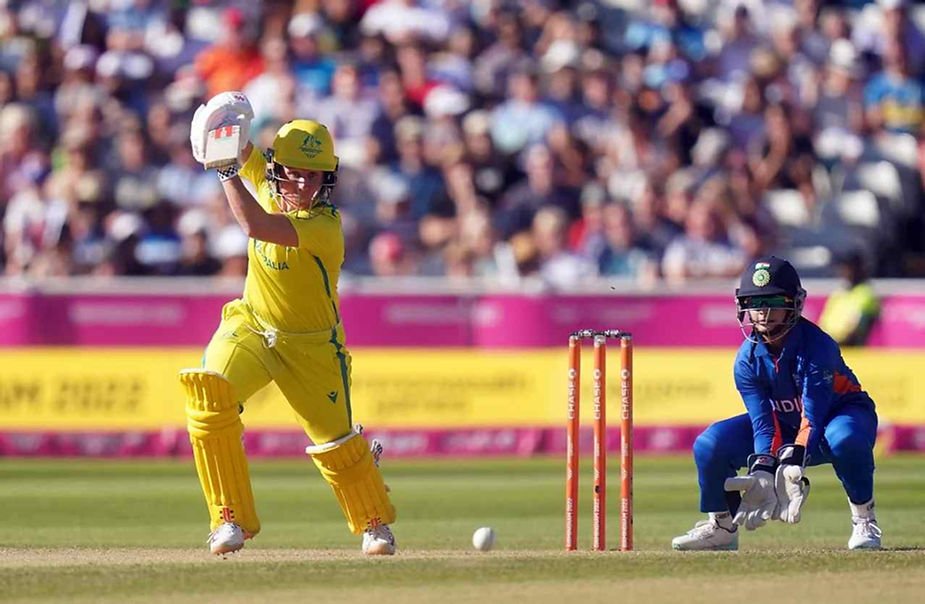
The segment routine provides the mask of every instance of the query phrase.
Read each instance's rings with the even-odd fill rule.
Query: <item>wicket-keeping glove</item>
[[[221,93],[211,98],[207,104],[198,107],[191,121],[190,136],[191,148],[195,159],[200,163],[205,163],[205,156],[206,140],[210,131],[221,126],[236,125],[240,126],[239,152],[249,142],[249,129],[254,113],[249,101],[244,93],[235,91]]]
[[[737,476],[726,479],[725,484],[725,491],[742,491],[742,500],[738,511],[733,520],[736,524],[745,526],[747,530],[754,530],[762,526],[776,514],[778,504],[778,500],[775,490],[775,473],[778,463],[777,459],[772,455],[766,454],[751,454],[747,461],[749,471],[746,476]]]
[[[777,517],[782,521],[794,524],[800,521],[801,509],[808,497],[810,489],[810,482],[804,474],[806,459],[805,447],[801,445],[788,444],[782,446],[778,451],[779,466],[776,471],[775,478],[775,487],[779,507]]]

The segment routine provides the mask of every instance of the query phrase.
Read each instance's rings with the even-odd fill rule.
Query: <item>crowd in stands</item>
[[[189,121],[196,106],[223,90],[244,90],[255,108],[252,140],[266,149],[280,124],[299,116],[324,122],[334,134],[341,167],[334,200],[342,215],[347,249],[344,271],[349,275],[479,277],[508,280],[534,275],[564,290],[592,277],[670,284],[738,275],[750,258],[771,251],[788,256],[808,275],[833,276],[832,257],[859,253],[873,277],[925,276],[921,172],[925,169],[925,44],[921,7],[901,0],[851,1],[775,0],[310,0],[306,1],[24,0],[0,2],[0,266],[6,276],[129,275],[244,275],[248,242],[228,212],[216,175],[195,163],[189,148]]]

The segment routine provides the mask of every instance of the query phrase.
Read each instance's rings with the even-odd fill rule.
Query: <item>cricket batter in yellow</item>
[[[249,397],[273,380],[283,393],[313,444],[305,449],[335,493],[352,533],[363,536],[362,551],[369,555],[393,555],[396,541],[389,527],[396,515],[376,462],[381,449],[374,440],[374,452],[360,431],[353,427],[351,412],[351,358],[346,346],[336,287],[345,252],[340,215],[330,200],[339,166],[331,135],[323,124],[302,118],[281,126],[270,149],[263,155],[247,139],[253,112],[247,99],[241,92],[224,92],[198,108],[191,125],[191,141],[195,158],[205,164],[208,132],[222,126],[240,127],[237,163],[217,170],[231,211],[250,240],[244,295],[224,306],[221,323],[206,348],[202,368],[182,370],[179,376],[186,393],[186,414],[196,467],[211,518],[210,551],[219,555],[237,551],[260,530],[242,438],[243,426],[240,415]]]

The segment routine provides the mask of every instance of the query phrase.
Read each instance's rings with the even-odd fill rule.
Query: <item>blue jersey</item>
[[[812,322],[803,317],[785,337],[783,349],[776,358],[763,343],[757,343],[746,340],[741,346],[735,360],[734,373],[736,386],[742,397],[752,423],[755,453],[775,453],[782,444],[794,443],[804,445],[808,451],[815,450],[823,433],[823,428],[838,409],[845,405],[856,404],[873,406],[874,404],[842,357],[839,345],[827,334]]]

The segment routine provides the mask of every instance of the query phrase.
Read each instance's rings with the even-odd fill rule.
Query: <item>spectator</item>
[[[361,35],[359,25],[362,7],[367,3],[357,0],[322,0],[320,8],[330,29],[335,42],[336,50],[347,50],[357,48],[360,44]]]
[[[289,23],[288,30],[293,57],[292,68],[300,90],[300,94],[304,94],[306,103],[316,99],[323,98],[329,93],[332,79],[336,68],[336,63],[321,50],[319,39],[324,26],[321,17],[313,13],[301,13],[294,16]]]
[[[609,203],[603,207],[603,220],[605,240],[605,245],[597,257],[598,272],[603,276],[623,277],[635,279],[652,272],[653,266],[646,252],[637,246],[633,220],[630,212],[622,203]]]
[[[903,47],[910,62],[910,71],[917,75],[922,75],[925,68],[925,36],[914,22],[909,17],[909,2],[905,0],[878,0],[865,5],[858,16],[857,23],[852,34],[852,41],[860,51],[885,58],[891,44],[897,43]]]
[[[571,289],[582,281],[594,276],[597,271],[592,263],[567,249],[567,236],[568,216],[562,208],[547,206],[538,210],[533,221],[532,230],[533,240],[540,264],[539,273],[542,279],[554,289],[563,290]]]
[[[853,45],[848,40],[840,39],[832,43],[828,61],[819,89],[813,112],[813,117],[816,129],[823,136],[827,131],[840,133],[861,132],[863,127],[863,114],[862,91],[858,84],[858,78],[862,75],[860,63]]]
[[[811,203],[813,199],[812,167],[816,161],[811,140],[804,133],[794,130],[794,124],[799,116],[793,106],[777,104],[768,107],[765,111],[765,129],[764,140],[753,148],[749,162],[750,168],[755,177],[759,190],[776,189],[799,189]]]
[[[718,211],[711,202],[704,200],[693,203],[686,219],[684,233],[672,240],[665,252],[662,262],[662,273],[670,284],[679,285],[694,279],[717,278],[730,278],[741,272],[745,265],[745,257],[741,250],[735,248],[727,242]]]
[[[725,6],[734,6],[733,13],[722,16],[720,25],[724,32],[724,42],[716,60],[716,75],[721,79],[727,82],[731,82],[746,76],[750,70],[749,62],[753,51],[761,45],[761,39],[753,32],[750,11],[744,4],[729,4]]]
[[[514,185],[502,199],[499,205],[496,220],[499,229],[505,239],[518,232],[530,229],[534,222],[534,216],[541,206],[552,206],[562,209],[569,221],[579,216],[578,192],[561,186],[556,179],[553,157],[545,145],[534,145],[526,152],[526,178]]]
[[[176,273],[181,276],[209,276],[217,274],[222,268],[221,263],[209,253],[207,219],[201,211],[192,211],[183,215],[178,224],[178,232],[180,236],[180,256]]]
[[[377,100],[366,95],[361,83],[358,68],[350,63],[343,63],[338,66],[334,76],[332,95],[314,104],[314,114],[320,122],[326,124],[338,142],[338,155],[342,164],[350,166],[362,166],[366,164],[366,142],[372,131],[378,112]],[[307,106],[301,109],[300,114],[310,114]]]
[[[425,122],[416,116],[408,116],[397,122],[395,133],[399,156],[398,161],[391,166],[391,172],[403,181],[408,190],[410,206],[410,218],[420,219],[429,214],[445,215],[452,214],[453,210],[447,194],[442,175],[437,169],[426,162],[423,152],[423,142]]]
[[[832,4],[809,0],[693,4],[671,0],[646,3],[558,2],[550,0],[464,4],[413,0],[270,3],[260,1],[219,8],[217,3],[118,2],[103,13],[92,3],[7,3],[0,57],[0,211],[6,235],[0,251],[0,266],[14,274],[98,274],[243,273],[247,259],[226,232],[227,210],[213,201],[217,182],[191,162],[187,126],[195,108],[218,90],[243,89],[257,110],[250,137],[259,147],[268,147],[279,124],[301,110],[331,123],[343,144],[336,200],[349,234],[345,270],[362,276],[373,272],[369,243],[378,233],[391,232],[402,243],[402,274],[490,275],[511,282],[540,274],[550,252],[534,236],[535,215],[548,205],[564,211],[568,251],[596,260],[606,247],[605,213],[669,276],[673,282],[727,272],[715,258],[755,256],[775,247],[807,243],[841,250],[849,233],[859,236],[879,274],[921,266],[923,142],[922,39],[910,3],[900,0]],[[885,234],[829,228],[833,212],[808,212],[809,225],[792,232],[771,189],[796,189],[811,211],[842,191],[872,186],[875,172],[878,194],[890,198]],[[186,216],[191,208],[208,214],[208,229],[174,233],[172,215]],[[694,238],[691,223],[702,223],[706,206],[717,216],[709,238]],[[705,260],[680,262],[689,247]]]
[[[447,39],[451,30],[451,22],[448,15],[438,5],[412,0],[383,0],[372,5],[361,20],[360,27],[363,32],[369,34],[383,34],[387,40],[396,45],[404,43],[411,39],[420,38],[439,43]]]
[[[265,68],[264,72],[248,82],[243,91],[251,102],[255,114],[253,122],[259,126],[268,123],[285,123],[296,115],[297,80],[293,75],[286,44],[281,38],[272,37],[266,40],[260,45]]]
[[[515,13],[511,11],[503,11],[497,16],[495,28],[495,40],[476,58],[473,73],[474,81],[477,91],[487,98],[504,98],[510,75],[518,65],[522,65],[529,58],[523,47],[523,34],[522,27]]]
[[[634,51],[649,49],[655,44],[670,40],[677,44],[684,57],[693,61],[703,60],[706,55],[703,33],[699,28],[692,24],[677,0],[655,0],[650,5],[650,19],[633,20],[627,28],[625,35],[624,43],[627,48]]]
[[[366,142],[366,159],[371,164],[390,164],[399,158],[395,136],[395,127],[399,120],[410,113],[410,105],[405,96],[399,73],[395,71],[385,71],[381,76],[378,86],[378,98],[379,110],[370,128],[370,136]]]
[[[409,276],[414,272],[412,260],[403,241],[396,233],[384,232],[378,235],[370,242],[369,251],[373,275],[381,277],[392,277]]]
[[[0,206],[5,205],[13,195],[22,189],[35,184],[32,175],[47,170],[49,162],[47,157],[37,145],[37,135],[38,128],[36,115],[28,105],[19,103],[11,103],[0,108]]]
[[[224,277],[244,277],[247,272],[249,238],[241,230],[237,224],[227,224],[219,232],[212,252],[222,265],[217,275]]]
[[[923,111],[925,111],[925,89],[920,81],[913,76],[909,68],[907,52],[901,43],[894,41],[885,44],[883,56],[884,70],[873,77],[864,90],[865,109],[868,126],[874,131],[884,130],[895,133],[917,133],[923,122]]]
[[[507,154],[516,154],[533,144],[542,143],[550,129],[558,122],[562,120],[562,115],[549,104],[540,99],[538,75],[533,71],[522,69],[511,74],[508,79],[510,99],[493,110],[491,118],[491,132],[493,141],[500,152]]]
[[[117,140],[117,159],[111,175],[116,205],[122,209],[130,211],[138,211],[151,207],[157,203],[159,199],[156,185],[157,181],[157,169],[147,161],[147,144],[140,131],[132,129],[120,133]]]
[[[857,251],[852,251],[838,258],[836,265],[838,274],[845,282],[827,298],[819,320],[819,325],[839,343],[844,346],[865,346],[880,314],[880,305],[879,298],[868,280],[868,273],[863,255]]]
[[[418,43],[413,41],[397,46],[396,58],[406,98],[416,112],[422,112],[427,95],[440,84],[428,71],[426,57],[423,47]]]
[[[490,115],[485,110],[475,110],[466,115],[462,122],[464,151],[464,158],[471,165],[473,184],[477,193],[486,198],[493,207],[497,205],[502,195],[515,181],[519,180],[521,174],[512,160],[497,151],[490,135]]]
[[[241,90],[248,81],[264,71],[263,59],[256,45],[257,32],[253,23],[248,23],[245,14],[238,8],[229,8],[224,10],[221,21],[221,32],[218,42],[202,52],[196,58],[196,70],[206,82],[207,94],[210,97],[227,90]]]

